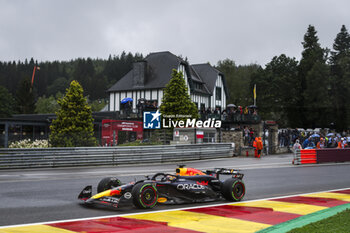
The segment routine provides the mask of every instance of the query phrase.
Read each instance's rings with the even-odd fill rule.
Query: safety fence
[[[299,165],[300,164],[312,164],[320,163],[341,162],[346,162],[350,161],[350,148],[341,149],[333,148],[326,148],[324,149],[307,149],[297,150],[294,154],[293,164]]]
[[[0,169],[25,168],[65,167],[78,166],[113,165],[131,164],[158,163],[206,159],[227,157],[232,156],[233,152],[232,144],[228,143],[213,143],[209,144],[172,145],[162,146],[146,146],[124,147],[89,147],[67,148],[10,149],[0,149]]]

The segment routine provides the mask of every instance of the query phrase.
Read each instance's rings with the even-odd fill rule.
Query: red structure
[[[110,146],[120,144],[127,142],[138,140],[142,140],[143,138],[143,126],[142,122],[138,121],[115,120],[105,119],[106,120],[102,120],[102,145],[107,146],[105,145]]]

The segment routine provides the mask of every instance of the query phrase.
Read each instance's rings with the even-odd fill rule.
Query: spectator
[[[314,148],[315,146],[314,142],[313,142],[311,137],[310,137],[304,141],[303,146],[304,149],[309,148]]]
[[[225,121],[228,115],[226,110],[225,109],[222,113],[222,120],[224,120]]]
[[[332,138],[331,147],[332,148],[336,148],[338,145],[338,137],[333,136]]]
[[[244,144],[246,147],[249,143],[249,134],[250,132],[247,126],[245,126],[244,129],[243,133],[244,131]]]
[[[279,133],[280,145],[278,146],[283,147],[285,146],[286,136],[285,130],[282,130],[280,134]]]
[[[157,103],[157,101],[153,101],[152,106],[152,108],[157,109],[158,108]]]
[[[248,113],[248,107],[245,107],[244,112],[245,115],[249,114]]]
[[[126,115],[129,116],[130,115],[132,106],[130,105],[133,103],[129,102],[127,102],[123,104],[123,107]]]
[[[139,99],[137,105],[136,104],[137,112],[138,117],[142,117],[143,112],[144,108],[143,100]]]
[[[249,131],[250,131],[249,134],[249,145],[252,145],[254,138],[254,132],[252,128],[250,128]]]
[[[301,150],[302,148],[300,142],[299,144],[299,139],[297,139],[293,146],[293,149],[292,147],[294,154],[296,151],[297,150]]]
[[[337,147],[336,140],[335,142],[335,137],[332,135],[328,140],[327,148],[328,147],[329,148],[333,148]]]
[[[267,129],[266,129],[264,133],[264,143],[266,154],[267,156],[269,153],[269,139],[268,141],[269,137],[269,133]]]
[[[319,142],[318,141],[316,146],[318,149],[322,149],[326,147],[325,140],[324,138],[321,138]]]
[[[344,138],[341,138],[339,142],[338,143],[338,147],[336,147],[342,149],[346,147],[347,147],[346,140],[345,142]]]

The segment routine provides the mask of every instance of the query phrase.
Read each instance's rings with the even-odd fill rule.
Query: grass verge
[[[309,224],[303,227],[297,228],[290,231],[287,233],[321,233],[319,232],[326,233],[341,233],[350,232],[350,209],[346,209],[346,210],[339,213],[331,217],[312,223]]]

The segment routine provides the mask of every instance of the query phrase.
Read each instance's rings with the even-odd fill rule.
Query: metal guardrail
[[[233,150],[231,143],[213,143],[209,144],[172,145],[162,146],[147,146],[125,147],[89,147],[67,148],[48,148],[26,149],[0,149],[0,169],[29,168],[63,167],[80,166],[111,165],[153,163],[157,163],[214,158],[228,157],[232,156]]]

